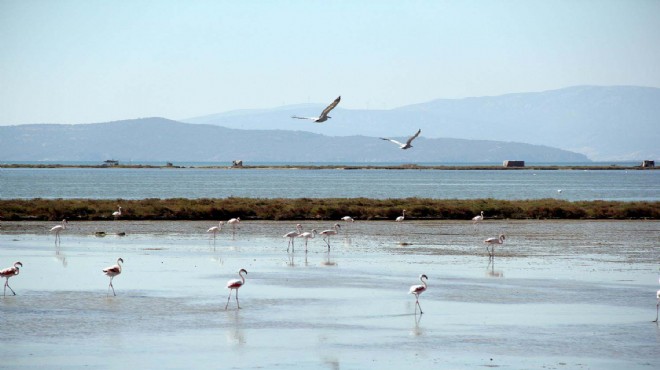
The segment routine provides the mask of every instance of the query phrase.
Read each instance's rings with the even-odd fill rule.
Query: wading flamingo
[[[396,222],[400,222],[404,221],[405,217],[405,214],[406,210],[404,209],[401,216],[398,216],[395,220]]]
[[[333,117],[328,116],[329,112],[337,106],[341,99],[341,96],[339,96],[329,105],[324,109],[319,117],[308,117],[292,116],[292,118],[301,119],[311,120],[318,123],[324,122],[328,119]]]
[[[110,288],[112,288],[113,294],[115,297],[116,295],[113,284],[112,283],[113,278],[118,275],[121,274],[122,270],[121,263],[123,263],[124,262],[122,258],[118,258],[117,263],[116,265],[110,266],[102,270],[104,274],[110,277],[110,280],[108,290],[108,296],[109,294]]]
[[[484,213],[485,212],[481,211],[480,215],[478,215],[472,218],[473,224],[476,224],[482,221],[483,221],[484,217]]]
[[[487,244],[486,248],[489,255],[491,258],[494,257],[494,246],[497,244],[503,244],[505,239],[505,235],[501,234],[500,233],[499,238],[489,238],[483,241]],[[490,250],[489,249],[488,245],[492,246]]]
[[[17,261],[13,265],[13,267],[6,268],[2,270],[0,270],[0,277],[2,277],[6,278],[6,281],[4,285],[4,289],[3,296],[6,296],[6,288],[10,287],[9,288],[13,294],[13,295],[17,295],[16,294],[13,290],[8,284],[8,279],[11,277],[19,274],[19,266],[22,267],[23,265],[22,263]]]
[[[292,248],[292,252],[295,252],[294,245],[294,240],[295,238],[300,236],[302,232],[302,225],[297,223],[296,227],[296,231],[292,231],[284,235],[283,237],[288,238],[289,238],[287,249],[287,253],[288,252],[290,247]]]
[[[421,285],[415,285],[411,286],[409,290],[409,294],[414,294],[416,298],[415,311],[415,315],[417,311],[417,307],[419,306],[420,311],[420,315],[424,313],[423,312],[420,304],[419,303],[419,295],[421,295],[427,289],[427,285],[424,279],[428,280],[428,277],[424,274],[420,274],[419,278],[422,283]]]
[[[342,221],[349,222],[353,222],[355,221],[352,217],[348,216],[345,216],[341,218]]]
[[[243,286],[245,282],[245,277],[244,279],[243,273],[247,274],[247,271],[244,269],[240,269],[238,273],[241,279],[233,279],[227,282],[227,288],[231,290],[230,291],[225,309],[226,310],[228,306],[231,296],[232,290],[236,290],[235,299],[236,297],[237,306],[240,310],[240,306],[238,298],[238,292],[239,288]]]
[[[232,230],[236,230],[235,229],[240,222],[240,217],[238,218],[233,218],[227,221],[227,224],[232,226]]]
[[[118,210],[112,213],[112,215],[115,219],[119,218],[122,214],[121,209],[123,208],[120,206],[118,206]]]
[[[402,143],[396,140],[385,138],[379,138],[383,140],[389,141],[398,145],[400,149],[405,150],[413,147],[412,146],[411,144],[413,140],[417,138],[420,134],[421,133],[421,129],[419,129],[416,134],[415,134],[409,138],[406,142],[407,143]]]
[[[214,226],[208,229],[207,232],[207,233],[212,232],[213,234],[213,238],[215,241],[216,235],[216,234],[222,230],[222,226],[224,225],[224,221],[219,221],[218,226]]]
[[[301,237],[305,239],[305,251],[307,254],[307,244],[309,239],[313,239],[316,235],[317,234],[317,230],[316,229],[312,229],[311,232],[305,232],[301,233],[298,237]]]
[[[339,224],[335,224],[333,229],[324,230],[318,234],[322,235],[323,239],[326,243],[328,247],[328,251],[330,251],[330,244],[329,240],[331,235],[337,235],[341,226]]]
[[[55,240],[56,244],[59,240],[60,242],[60,235],[59,235],[61,231],[66,229],[67,221],[66,219],[63,219],[60,225],[57,225],[51,228],[50,231],[51,232],[55,232]]]

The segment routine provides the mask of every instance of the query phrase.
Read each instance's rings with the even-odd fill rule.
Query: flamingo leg
[[[8,278],[6,278],[6,283],[5,281],[3,296],[6,296],[6,288],[8,287],[13,294],[13,295],[17,295],[16,294],[13,290],[8,284]]]
[[[417,307],[418,305],[420,310],[420,315],[424,313],[423,312],[420,304],[419,303],[418,299],[417,297],[416,303]]]
[[[116,296],[112,282],[113,278],[112,276],[109,283],[109,285],[107,295],[109,295],[109,292],[112,287],[113,295]]]
[[[658,323],[658,313],[660,306],[660,301],[658,301],[658,303],[656,305],[656,317],[654,321],[652,321]]]
[[[237,304],[238,309],[240,309],[240,306],[238,296],[238,291],[240,290],[236,289],[236,293],[235,296]]]
[[[227,302],[225,309],[226,311],[231,297],[232,289],[230,289],[230,291]]]

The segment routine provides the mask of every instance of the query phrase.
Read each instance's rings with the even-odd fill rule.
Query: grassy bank
[[[120,205],[122,206],[122,219],[135,220],[220,220],[238,217],[248,220],[280,220],[337,219],[348,214],[358,220],[394,219],[405,208],[407,219],[431,219],[468,220],[483,210],[487,218],[504,219],[658,219],[660,215],[660,202],[579,201],[575,202],[551,199],[509,201],[492,199],[462,200],[445,200],[414,198],[384,200],[359,198],[315,199],[265,199],[243,198],[203,199],[176,199],[106,200],[76,199],[60,199],[0,200],[0,216],[4,220],[60,220],[64,218],[71,220],[103,220],[112,219],[111,213]]]

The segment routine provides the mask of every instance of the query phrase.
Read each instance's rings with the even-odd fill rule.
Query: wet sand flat
[[[0,268],[19,260],[25,264],[19,275],[8,280],[17,295],[0,298],[3,339],[0,368],[158,367],[169,368],[318,368],[345,369],[460,368],[653,369],[660,360],[660,329],[654,322],[660,260],[660,222],[654,221],[487,221],[475,226],[468,222],[419,221],[343,223],[339,235],[332,237],[330,253],[320,237],[309,241],[307,254],[302,240],[296,240],[295,253],[287,253],[286,232],[294,230],[295,222],[241,222],[239,229],[226,228],[214,239],[204,232],[215,222],[71,222],[57,245],[48,231],[54,222],[3,222],[0,229]],[[248,271],[246,285],[239,290],[240,311],[233,296],[226,311],[228,291],[224,285],[243,267]],[[406,293],[422,273],[428,275],[429,288],[419,299],[425,314],[415,315],[414,297]],[[100,270],[115,263],[118,256],[124,259],[124,272],[113,280],[117,296],[107,296],[108,279]],[[494,262],[489,262],[482,239],[506,234],[505,245],[496,246]],[[330,229],[334,221],[303,222],[304,229]],[[94,237],[95,231],[105,231],[106,237]]]

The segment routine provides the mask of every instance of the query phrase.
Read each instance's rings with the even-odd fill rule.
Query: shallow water
[[[344,223],[339,235],[331,239],[331,252],[319,238],[309,241],[308,254],[299,239],[294,254],[287,254],[284,234],[294,228],[295,222],[242,222],[239,231],[223,230],[214,241],[206,232],[210,222],[72,222],[57,247],[49,233],[50,222],[3,222],[0,237],[0,267],[20,259],[24,265],[19,275],[8,280],[18,295],[0,298],[4,342],[0,349],[3,368],[64,367],[166,367],[386,369],[417,368],[656,368],[660,357],[660,330],[653,320],[660,259],[660,221],[488,221],[476,226],[465,222],[368,222]],[[248,271],[246,285],[239,291],[240,311],[233,296],[225,312],[228,292],[224,284],[242,267]],[[419,299],[425,314],[415,315],[414,297],[406,293],[422,272],[429,276],[429,289]],[[125,260],[123,273],[114,280],[117,297],[107,296],[108,278],[100,271],[120,257]],[[500,233],[508,235],[504,245],[496,247],[495,263],[489,263],[482,240]],[[328,229],[333,222],[306,222],[305,229]],[[106,237],[93,237],[94,231],[106,231]]]

